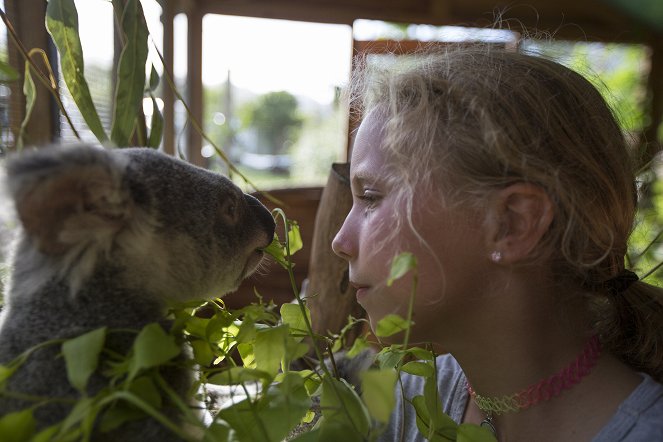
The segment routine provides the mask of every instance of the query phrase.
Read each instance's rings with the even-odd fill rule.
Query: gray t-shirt
[[[648,375],[641,373],[643,381],[618,408],[615,414],[605,427],[593,438],[592,442],[611,442],[615,441],[644,442],[663,441],[663,385],[656,382]],[[441,395],[442,408],[457,424],[461,422],[469,397],[466,388],[466,378],[456,360],[450,354],[437,357],[438,377],[438,390]],[[403,403],[401,392],[397,391],[395,408],[386,431],[381,435],[378,441],[422,442],[426,440],[417,430],[414,409],[408,402]],[[410,400],[415,396],[423,394],[424,378],[405,374],[401,374],[405,397]]]

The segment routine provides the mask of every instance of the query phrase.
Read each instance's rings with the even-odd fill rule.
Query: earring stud
[[[490,257],[493,262],[497,263],[501,261],[502,259],[502,255],[500,251],[493,251]]]

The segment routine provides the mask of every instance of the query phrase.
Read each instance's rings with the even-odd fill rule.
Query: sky
[[[233,85],[260,93],[276,90],[286,90],[297,95],[304,95],[322,103],[332,102],[334,95],[334,87],[344,85],[349,77],[352,37],[352,28],[346,25],[335,25],[214,15],[206,15],[203,20],[203,84],[210,86],[225,82],[229,71]],[[79,29],[83,46],[85,62],[111,66],[112,60],[112,6],[108,0],[75,0],[79,15]],[[175,38],[175,74],[180,77],[186,75],[186,16],[177,16],[174,26]],[[163,33],[160,21],[161,9],[155,0],[141,0],[151,34],[160,47]],[[160,71],[158,58],[152,53],[152,58]]]

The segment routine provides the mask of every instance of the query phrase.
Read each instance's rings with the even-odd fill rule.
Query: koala
[[[256,199],[244,193],[227,178],[150,149],[134,148],[109,150],[85,145],[72,147],[49,147],[9,158],[6,167],[6,186],[20,224],[10,280],[5,293],[5,305],[0,315],[0,364],[7,364],[27,349],[47,340],[74,337],[103,326],[113,329],[139,329],[156,321],[166,328],[170,325],[164,320],[168,304],[217,297],[236,289],[241,281],[256,270],[274,236],[275,223],[269,211]],[[32,396],[71,398],[81,395],[69,384],[59,346],[49,346],[35,352],[7,382],[6,390]],[[96,432],[92,440],[153,441],[180,440],[157,422],[148,419],[123,426],[108,433]],[[65,401],[37,407],[34,414],[40,429],[62,420],[71,410]],[[168,367],[161,375],[183,397],[193,384],[193,372],[184,368]],[[108,334],[105,347],[126,354],[136,334]],[[34,403],[0,394],[0,415],[26,408]],[[107,379],[97,372],[88,382],[88,392],[94,394],[104,388]]]

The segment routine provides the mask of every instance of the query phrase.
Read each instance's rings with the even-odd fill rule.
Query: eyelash
[[[357,198],[363,202],[367,207],[369,209],[371,209],[377,205],[381,198],[381,195],[377,192],[373,190],[368,189],[364,189],[362,194],[357,195]]]

